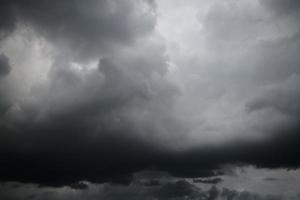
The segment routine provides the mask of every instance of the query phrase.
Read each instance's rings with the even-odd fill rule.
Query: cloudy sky
[[[300,1],[295,0],[79,0],[1,0],[0,8],[0,199],[133,199],[299,199],[300,165]]]

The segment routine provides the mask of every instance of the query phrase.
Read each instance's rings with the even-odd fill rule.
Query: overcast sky
[[[244,200],[244,194],[256,198],[283,198],[275,191],[286,190],[284,194],[299,198],[300,190],[293,186],[300,185],[300,102],[300,0],[86,0],[62,0],[58,1],[42,0],[2,0],[0,5],[0,197],[19,199],[24,195],[32,199],[98,198],[109,199],[119,199],[126,193],[129,199],[139,199],[198,198],[202,195],[204,199],[233,198],[225,195],[233,195]],[[149,178],[145,170],[157,174],[153,183],[153,173]],[[151,179],[146,188],[144,179]],[[269,194],[278,196],[267,197],[261,196]],[[110,192],[121,196],[109,196]],[[121,186],[113,183],[127,183]]]

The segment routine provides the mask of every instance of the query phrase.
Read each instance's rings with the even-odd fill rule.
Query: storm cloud
[[[11,32],[19,25],[23,25],[33,27],[38,33],[47,38],[66,51],[70,49],[79,61],[84,58],[79,56],[99,56],[99,51],[112,48],[111,46],[128,43],[151,31],[155,23],[155,15],[151,1],[129,1],[125,2],[100,0],[91,0],[84,2],[75,0],[69,1],[68,0],[56,2],[31,0],[26,2],[5,0],[1,5],[0,9],[3,16],[1,24],[4,33]]]
[[[300,128],[299,53],[300,49],[299,14],[299,4],[295,1],[217,1],[190,2],[181,7],[168,0],[160,2],[141,0],[118,1],[95,0],[81,1],[73,0],[51,1],[31,0],[27,1],[5,0],[0,5],[0,83],[0,180],[5,181],[31,182],[42,185],[84,187],[73,183],[86,180],[97,183],[109,182],[130,183],[135,172],[148,169],[165,171],[176,177],[205,177],[221,175],[225,164],[251,164],[258,167],[273,168],[298,168],[300,164]],[[189,186],[185,181],[163,186],[166,190],[175,190]],[[181,28],[174,25],[174,21],[184,24]],[[169,192],[156,193],[168,197]]]

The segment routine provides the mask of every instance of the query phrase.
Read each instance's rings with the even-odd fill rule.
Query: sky
[[[107,199],[300,199],[300,169],[300,57],[300,1],[294,0],[122,0],[62,0],[58,1],[36,0],[2,0],[0,6],[0,199]]]

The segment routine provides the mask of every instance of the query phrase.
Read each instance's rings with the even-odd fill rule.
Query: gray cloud
[[[253,111],[255,111],[263,109],[273,109],[282,114],[287,115],[296,119],[297,120],[299,119],[300,109],[298,104],[300,96],[299,91],[297,87],[299,84],[299,75],[294,75],[288,78],[285,82],[276,85],[276,84],[267,89],[266,89],[256,98],[250,102],[249,102],[248,106],[248,110],[252,112]]]
[[[8,57],[4,54],[0,54],[0,77],[8,75],[11,69],[11,68]]]
[[[46,184],[62,184],[84,179],[102,181],[133,172],[137,169],[151,166],[151,162],[164,145],[157,143],[157,150],[153,150],[154,141],[158,138],[166,141],[169,134],[178,134],[181,128],[169,111],[170,101],[177,91],[174,86],[163,79],[163,72],[139,71],[132,61],[137,62],[136,56],[144,56],[139,53],[138,55],[126,56],[118,55],[117,62],[110,58],[104,58],[99,61],[99,69],[94,69],[85,76],[81,76],[63,61],[56,62],[50,73],[51,83],[45,87],[41,87],[31,94],[36,100],[21,103],[18,110],[10,109],[4,117],[2,138],[1,144],[3,149],[2,155],[6,157],[6,172],[11,175],[6,177],[5,172],[1,176],[5,179],[19,179],[16,177],[22,176],[24,181],[31,181]],[[25,167],[20,171],[11,165],[17,165],[22,162]],[[152,60],[141,60],[142,65],[151,65]],[[36,169],[32,174],[23,173],[32,167]],[[26,159],[22,161],[14,156],[22,155]],[[56,167],[52,168],[50,163],[62,163]],[[148,54],[152,49],[156,52],[155,45],[148,49]],[[123,162],[128,164],[122,168],[118,167]],[[68,173],[69,166],[73,168],[74,172]],[[77,159],[84,161],[84,165],[79,164]],[[13,170],[17,170],[15,175],[10,174]],[[163,124],[171,124],[165,128]],[[43,176],[50,172],[51,176]],[[58,175],[53,179],[53,173]],[[67,164],[62,160],[68,159]],[[155,117],[158,113],[160,117]],[[159,61],[163,64],[163,60]]]
[[[6,6],[6,2],[3,2],[0,7],[0,14],[1,12],[0,19],[0,42],[8,36],[14,30],[15,26],[15,21],[14,16],[12,12],[12,10],[10,6]]]
[[[91,0],[83,2],[75,0],[54,2],[31,0],[26,2],[20,1],[8,1],[1,3],[1,9],[4,16],[1,26],[3,26],[2,30],[6,32],[11,32],[14,27],[18,24],[33,26],[35,30],[58,45],[60,49],[64,50],[66,55],[70,54],[79,61],[83,61],[85,57],[99,56],[99,52],[103,52],[104,49],[111,49],[113,45],[119,47],[119,44],[127,44],[133,41],[137,38],[150,32],[153,28],[155,24],[155,13],[152,1],[137,1],[133,0],[124,2],[103,0],[99,1],[95,0]]]
[[[9,108],[10,104],[9,99],[7,96],[7,91],[6,84],[1,79],[8,75],[10,73],[11,67],[9,62],[9,58],[4,54],[0,54],[0,85],[1,83],[0,90],[0,116]]]
[[[218,188],[214,186],[206,190],[199,188],[184,180],[178,180],[176,181],[168,181],[159,186],[145,186],[137,184],[132,184],[129,186],[119,186],[107,184],[99,185],[88,183],[89,188],[85,190],[78,190],[67,187],[63,188],[39,188],[34,185],[16,185],[16,183],[10,183],[2,184],[0,188],[1,191],[0,196],[3,199],[12,199],[16,200],[25,198],[30,199],[50,199],[54,200],[58,199],[62,200],[67,199],[84,199],[88,200],[93,199],[109,199],[113,200],[122,199],[157,199],[161,200],[168,199],[197,199],[210,200],[221,199],[242,200],[246,199],[253,200],[251,199],[266,200],[281,200],[298,199],[297,195],[292,197],[277,195],[261,195],[245,191],[238,191],[225,188]]]
[[[163,143],[167,141],[169,147],[173,144],[168,135],[173,133],[175,137],[183,132],[183,128],[171,112],[173,98],[178,94],[178,89],[165,78],[168,68],[167,58],[163,44],[160,39],[154,36],[147,36],[147,32],[151,32],[153,28],[153,11],[149,10],[145,13],[138,8],[148,9],[143,1],[132,1],[118,3],[105,1],[91,1],[86,4],[73,1],[69,1],[58,3],[46,3],[58,15],[53,15],[52,11],[39,2],[31,1],[28,5],[21,2],[10,2],[16,10],[20,23],[27,23],[35,29],[40,28],[37,32],[59,46],[52,36],[44,35],[41,31],[61,37],[64,42],[71,43],[67,52],[54,48],[61,54],[54,57],[48,76],[49,83],[37,85],[31,90],[27,98],[22,97],[12,104],[5,112],[1,120],[1,138],[2,154],[5,158],[2,164],[6,166],[1,175],[2,180],[15,180],[20,179],[26,182],[34,182],[46,185],[55,185],[70,184],[77,181],[86,179],[97,182],[110,181],[118,182],[119,176],[130,177],[131,172],[151,166],[153,160],[161,159],[158,152],[165,152]],[[77,58],[68,55],[79,49],[88,55],[79,55],[83,59],[90,59],[97,54],[98,66],[92,69],[86,69],[85,74],[73,66],[73,62],[81,66],[81,61],[77,63]],[[103,11],[99,16],[90,16],[89,11],[97,4]],[[134,28],[142,28],[150,22],[149,29],[142,30],[143,37],[139,38],[139,31]],[[71,16],[59,16],[66,13],[68,8],[74,9],[69,12]],[[86,26],[85,20],[93,22],[93,26]],[[90,47],[88,52],[84,50],[86,41]],[[103,46],[102,42],[107,43],[110,50]],[[53,27],[57,26],[62,26],[62,31]],[[20,170],[18,166],[22,163],[24,168]],[[53,163],[61,163],[53,168]],[[62,21],[54,17],[63,17]],[[96,45],[98,49],[94,49],[91,45]],[[148,2],[152,7],[154,2]],[[115,42],[119,48],[114,48]],[[94,21],[91,17],[98,17]],[[29,172],[32,167],[35,171]],[[75,47],[71,50],[73,43]],[[78,163],[79,159],[83,164]]]
[[[247,141],[263,138],[272,140],[277,137],[278,129],[287,129],[290,125],[290,131],[297,130],[293,128],[299,120],[297,114],[298,86],[299,62],[299,26],[294,15],[289,17],[273,15],[271,11],[259,2],[249,1],[224,1],[222,2],[204,2],[202,7],[196,3],[192,6],[186,5],[188,12],[178,9],[181,17],[171,16],[187,23],[182,32],[189,32],[188,37],[179,34],[173,37],[172,30],[168,31],[165,37],[170,37],[173,44],[168,47],[173,63],[177,68],[183,95],[178,106],[181,113],[188,113],[184,116],[187,120],[194,140],[205,143],[225,143],[236,138]],[[197,13],[198,28],[191,19],[189,13]],[[262,109],[257,112],[247,112],[256,106],[269,109]],[[165,17],[166,22],[165,26],[169,27],[169,18]],[[168,14],[172,14],[171,10]]]
[[[270,15],[265,4],[228,2],[210,4],[205,14],[198,13],[198,23],[202,30],[188,38],[193,42],[178,41],[180,50],[167,46],[170,35],[163,39],[157,32],[158,6],[154,1],[75,1],[6,1],[0,5],[1,16],[0,25],[2,42],[18,42],[11,33],[17,34],[27,28],[33,32],[33,40],[46,40],[53,54],[44,56],[52,62],[48,73],[43,61],[40,67],[46,75],[46,81],[25,89],[21,87],[27,81],[16,71],[10,75],[7,84],[15,85],[14,98],[10,99],[8,94],[0,92],[5,98],[0,99],[0,125],[1,167],[0,178],[5,181],[19,181],[58,186],[67,185],[83,180],[98,182],[129,182],[133,172],[151,168],[167,171],[174,176],[183,177],[211,176],[218,175],[221,165],[229,163],[250,163],[260,167],[299,167],[299,88],[299,26],[293,26],[294,19]],[[162,187],[162,191],[155,193],[163,198],[175,198],[170,191],[179,190],[178,196],[190,195],[194,189],[186,182],[176,182]],[[11,50],[7,43],[3,51],[17,60],[22,53]],[[213,199],[220,195],[220,191],[213,188],[205,198]],[[178,69],[179,73],[177,78],[172,77]],[[1,60],[8,62],[4,55]],[[23,67],[21,62],[17,70]]]
[[[277,0],[261,0],[260,2],[264,5],[269,9],[276,12],[276,13],[281,14],[290,14],[299,11],[300,7],[299,1],[295,0],[289,0],[285,1]]]
[[[210,179],[193,179],[193,182],[196,183],[213,184],[217,184],[223,181],[223,179],[221,178],[212,178]]]

